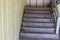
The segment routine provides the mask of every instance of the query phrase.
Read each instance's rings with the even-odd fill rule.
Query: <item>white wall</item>
[[[0,0],[0,40],[18,40],[19,38],[19,33],[21,25],[19,24],[21,24],[22,14],[23,16],[23,11],[26,0]]]
[[[17,0],[0,0],[0,13],[1,19],[0,17],[1,21],[0,24],[3,24],[1,25],[3,26],[0,25],[0,36],[1,34],[0,39],[3,40],[15,40],[16,34],[15,36],[16,29],[17,31],[18,23],[17,25],[18,21],[17,22],[18,18],[17,20],[18,16],[17,11],[18,13],[17,9],[18,11],[17,4]],[[16,16],[16,14],[17,14],[17,15]],[[16,19],[16,20],[15,21],[15,19]]]
[[[58,4],[57,7],[58,7],[59,17],[59,25],[60,23],[60,4]],[[60,28],[60,25],[59,26]]]
[[[37,4],[37,6],[46,6],[50,4],[50,0],[27,0],[27,5],[36,6],[36,2]]]
[[[58,9],[59,15],[60,17],[60,4],[57,5]]]

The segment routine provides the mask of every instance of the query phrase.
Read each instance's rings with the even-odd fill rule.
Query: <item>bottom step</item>
[[[34,33],[21,33],[21,35],[19,36],[23,37],[27,37],[31,38],[29,37],[34,38],[49,38],[54,39],[58,39],[60,37],[56,34],[42,34],[38,33],[40,34]]]
[[[19,40],[58,40],[60,39],[55,39],[43,38],[37,38],[25,37],[20,37]]]

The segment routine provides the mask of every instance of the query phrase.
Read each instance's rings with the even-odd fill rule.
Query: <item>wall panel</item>
[[[42,5],[46,6],[50,4],[50,0],[44,0],[44,4]]]
[[[36,6],[36,0],[31,0],[31,4],[32,6]]]
[[[60,4],[57,5],[58,9],[59,15],[60,17]]]
[[[37,6],[46,6],[50,4],[50,0],[27,0],[27,5],[36,6],[37,3]]]
[[[0,40],[19,40],[19,33],[21,25],[21,22],[23,14],[24,7],[26,4],[26,0],[0,0]]]
[[[43,0],[37,0],[37,6],[43,6]]]

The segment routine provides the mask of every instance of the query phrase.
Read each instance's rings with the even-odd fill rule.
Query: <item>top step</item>
[[[49,7],[25,7],[25,10],[46,10],[44,11],[49,10],[53,10]]]

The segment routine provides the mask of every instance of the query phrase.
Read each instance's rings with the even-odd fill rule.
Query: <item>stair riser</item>
[[[52,11],[25,11],[25,13],[52,13]]]
[[[51,8],[45,8],[47,7],[43,8],[39,7],[41,8],[37,7],[26,7],[25,10],[51,10]]]
[[[24,14],[24,17],[31,17],[42,18],[53,18],[53,16],[48,14],[47,15],[45,14]]]
[[[23,18],[23,21],[28,22],[54,22],[54,19],[44,19],[32,18]]]
[[[55,25],[52,23],[29,23],[23,22],[23,26],[27,26],[28,28],[28,26],[35,27],[53,27]]]
[[[46,38],[57,39],[59,38],[58,35],[54,34],[35,34],[25,33],[21,33],[21,36],[26,37],[38,38]]]
[[[25,32],[29,32],[38,33],[36,32],[41,33],[41,32],[44,33],[54,33],[55,29],[53,28],[32,28],[22,27],[22,30]]]

